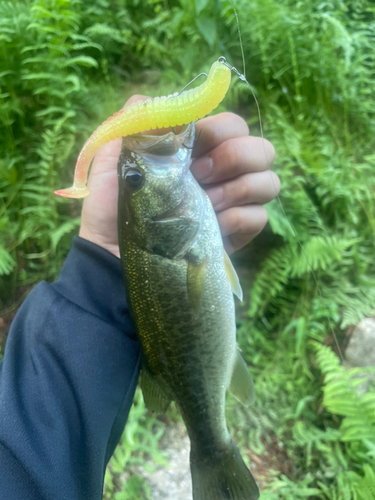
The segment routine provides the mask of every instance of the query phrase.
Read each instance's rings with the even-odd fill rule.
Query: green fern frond
[[[82,55],[80,56],[79,56],[67,59],[63,64],[63,68],[65,66],[72,66],[76,65],[89,67],[93,67],[97,68],[98,67],[98,63],[94,58],[87,56]]]
[[[115,28],[103,23],[97,23],[85,30],[85,35],[93,38],[98,37],[107,37],[117,42],[121,43],[125,43],[128,41],[129,37],[121,31]]]
[[[371,467],[368,463],[363,466],[364,476],[359,479],[355,484],[353,488],[353,497],[359,500],[369,500],[375,498],[375,468]]]
[[[327,237],[319,237],[317,236],[312,238],[302,246],[299,256],[291,265],[290,277],[300,277],[310,271],[326,270],[333,262],[337,262],[341,260],[344,251],[353,244],[353,241],[339,238],[335,236]]]
[[[364,465],[360,473],[352,471],[346,471],[337,475],[337,484],[328,487],[320,482],[320,486],[327,500],[373,500],[375,497],[375,469],[369,464],[364,464]]]
[[[352,442],[351,441],[361,442],[366,448],[366,441],[375,442],[375,393],[367,393],[361,394],[358,390],[358,385],[362,382],[361,373],[363,378],[363,369],[354,369],[346,370],[340,363],[339,359],[330,348],[316,344],[317,360],[320,369],[325,376],[323,391],[324,395],[323,405],[333,414],[344,417],[340,429],[342,433],[342,441]]]
[[[12,256],[9,253],[1,244],[0,247],[0,275],[6,275],[10,274],[16,265],[16,263]]]
[[[55,250],[59,242],[63,236],[69,233],[76,227],[80,225],[81,219],[79,216],[78,218],[70,220],[67,221],[59,226],[56,230],[52,231],[50,237],[51,237],[52,249]]]
[[[311,272],[326,271],[332,266],[341,260],[344,252],[348,248],[353,244],[354,240],[345,239],[341,239],[335,236],[329,237],[316,236],[311,238],[303,244],[299,245],[297,241],[279,249],[274,251],[271,256],[267,259],[262,269],[257,276],[251,292],[251,298],[250,317],[254,317],[258,310],[262,310],[266,304],[284,289],[291,280],[311,276]]]

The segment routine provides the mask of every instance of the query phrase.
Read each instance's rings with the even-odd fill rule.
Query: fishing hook
[[[197,146],[199,139],[201,135],[202,129],[200,129],[198,135],[194,140],[194,145],[191,147],[188,146],[183,143],[182,142],[182,147],[183,145],[186,149],[190,149],[192,150]]]
[[[204,75],[207,79],[208,77],[208,75],[206,73],[202,72],[193,79],[186,85],[183,88],[177,95],[178,96],[188,87],[196,80],[200,77]],[[174,97],[176,96],[172,96],[170,97]]]

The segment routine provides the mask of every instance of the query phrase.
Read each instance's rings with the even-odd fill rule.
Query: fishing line
[[[259,104],[251,85],[246,78],[246,70],[244,52],[238,15],[233,0],[230,0],[235,16],[242,57],[243,67],[243,75],[234,67],[229,64],[223,56],[218,59],[223,63],[240,78],[240,80],[246,83],[250,90],[255,102],[257,109],[261,136],[263,148],[267,164],[269,164],[269,158],[266,150],[260,108]],[[268,169],[274,189],[275,195],[281,209],[282,213],[290,228],[305,258],[314,280],[320,298],[324,300],[316,275],[303,246],[293,226],[286,213],[273,178],[271,169],[269,166]],[[332,334],[340,358],[342,362],[345,361],[334,330],[332,326],[330,318],[328,318],[328,326]]]

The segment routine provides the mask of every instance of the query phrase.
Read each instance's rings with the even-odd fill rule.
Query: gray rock
[[[345,352],[345,357],[347,361],[351,366],[362,367],[375,367],[375,318],[366,318],[359,323],[355,328],[352,334],[347,348]]]
[[[353,368],[368,368],[375,367],[375,318],[364,318],[355,328],[350,338],[348,346],[345,352],[344,366],[348,369]],[[358,394],[362,394],[368,391],[369,387],[375,382],[375,369],[372,373],[364,372],[357,376],[366,380],[357,387]]]
[[[158,467],[155,472],[151,473],[147,472],[143,467],[139,467],[139,473],[147,480],[151,490],[153,500],[192,500],[192,490],[189,460],[190,450],[190,442],[185,428],[183,424],[177,424],[167,428],[165,433],[160,443],[160,447],[168,453],[169,467]]]

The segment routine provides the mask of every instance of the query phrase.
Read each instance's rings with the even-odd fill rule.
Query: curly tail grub
[[[198,87],[183,92],[179,95],[168,97],[158,97],[134,104],[116,113],[100,125],[83,146],[76,164],[74,176],[74,182],[72,187],[56,191],[56,195],[72,198],[84,198],[90,193],[86,185],[88,172],[91,161],[101,146],[115,139],[139,133],[146,130],[178,126],[200,119],[210,113],[223,99],[229,87],[231,76],[231,70],[219,60],[212,65],[206,81]]]

